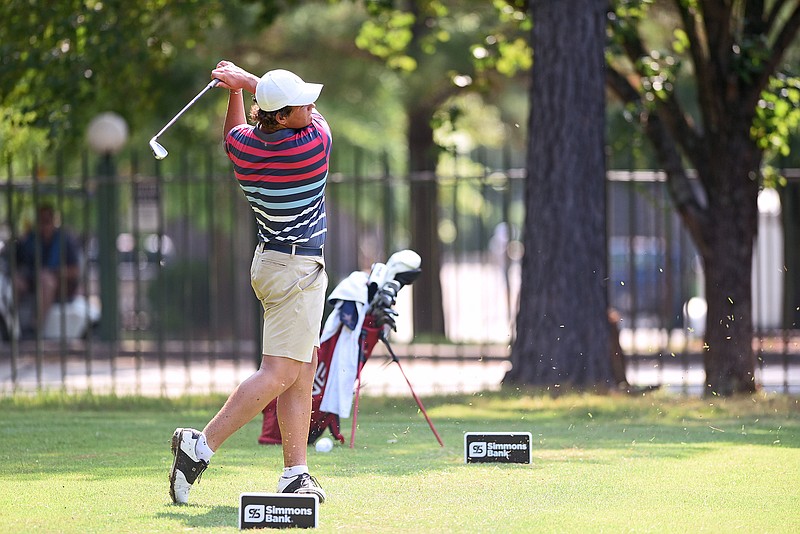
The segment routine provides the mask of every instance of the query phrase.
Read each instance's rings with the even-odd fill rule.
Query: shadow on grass
[[[166,506],[167,510],[154,514],[157,519],[166,519],[183,523],[185,528],[233,527],[238,528],[238,515],[239,511],[237,507],[227,506],[218,506],[196,505],[190,504],[182,505],[168,504]],[[202,513],[197,512],[202,509]]]

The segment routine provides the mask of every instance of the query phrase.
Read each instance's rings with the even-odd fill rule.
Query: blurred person
[[[37,224],[16,243],[16,269],[14,279],[14,287],[20,303],[25,299],[36,298],[36,290],[39,297],[33,324],[23,324],[23,335],[28,335],[35,331],[41,331],[51,307],[56,303],[64,303],[72,301],[77,293],[80,280],[80,249],[77,241],[71,233],[57,225],[57,218],[55,208],[50,203],[42,203],[37,210]],[[40,253],[37,267],[37,245]]]
[[[258,228],[258,242],[250,268],[251,284],[263,307],[262,357],[260,368],[233,390],[223,406],[201,431],[189,428],[176,428],[170,444],[174,458],[170,473],[170,495],[174,503],[186,503],[192,485],[206,469],[212,456],[225,440],[260,413],[273,399],[277,398],[277,416],[282,438],[284,469],[278,480],[277,492],[315,494],[322,503],[327,496],[316,479],[309,474],[306,455],[312,402],[312,391],[327,281],[322,250],[327,232],[324,195],[331,144],[331,132],[325,120],[314,107],[323,85],[307,83],[290,71],[273,69],[260,78],[227,61],[220,61],[210,75],[222,81],[218,87],[229,90],[229,100],[223,128],[224,146],[240,186],[252,209]],[[242,96],[243,89],[255,95],[250,114],[253,125],[248,124]]]

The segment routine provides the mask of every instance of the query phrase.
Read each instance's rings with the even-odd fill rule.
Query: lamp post
[[[97,189],[98,215],[97,228],[98,250],[99,285],[101,305],[100,336],[103,341],[117,341],[119,327],[117,255],[117,245],[119,204],[114,157],[124,146],[128,137],[128,127],[124,119],[116,113],[106,112],[98,115],[88,124],[87,141],[91,149],[101,157],[98,166],[98,184]]]

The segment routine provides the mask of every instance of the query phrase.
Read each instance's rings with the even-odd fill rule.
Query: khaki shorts
[[[323,257],[294,255],[270,250],[263,251],[259,245],[255,251],[251,267],[251,285],[264,310],[264,324],[262,338],[262,355],[285,357],[304,362],[311,362],[314,347],[319,347],[319,337],[328,281]]]

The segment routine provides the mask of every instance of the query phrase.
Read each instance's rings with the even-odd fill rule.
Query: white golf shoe
[[[199,459],[196,453],[196,445],[200,435],[199,431],[186,428],[177,428],[172,436],[171,449],[174,458],[169,477],[170,483],[170,496],[175,504],[184,504],[188,502],[189,493],[193,484],[197,482],[209,463]]]

